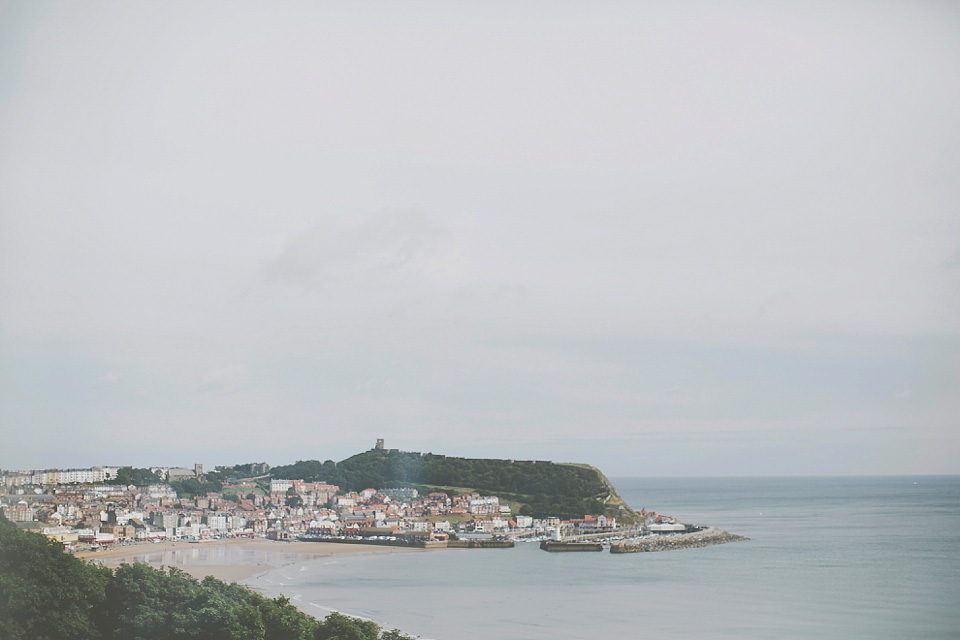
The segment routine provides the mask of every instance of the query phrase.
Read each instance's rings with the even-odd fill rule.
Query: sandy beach
[[[421,550],[397,547],[361,546],[319,542],[279,542],[262,539],[237,539],[208,542],[198,544],[182,542],[149,543],[116,547],[102,551],[77,553],[76,557],[113,568],[121,564],[141,562],[158,567],[177,567],[200,579],[206,576],[212,576],[226,582],[238,582],[273,569],[295,562],[337,555],[346,556],[422,552]]]

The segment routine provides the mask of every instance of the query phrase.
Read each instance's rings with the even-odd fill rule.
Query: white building
[[[409,523],[409,530],[416,532],[428,532],[429,523],[426,521],[417,520]]]
[[[470,514],[488,514],[499,513],[499,498],[496,496],[483,496],[470,499],[468,509]]]
[[[530,516],[518,515],[515,520],[517,528],[531,528],[533,525],[533,518]]]
[[[177,496],[176,492],[168,485],[162,485],[158,484],[156,485],[149,485],[143,490],[145,495],[154,499],[166,499],[175,500]]]
[[[270,485],[270,494],[285,494],[289,489],[293,487],[293,481],[281,479],[272,479]]]

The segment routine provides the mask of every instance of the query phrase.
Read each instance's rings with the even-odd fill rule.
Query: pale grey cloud
[[[904,387],[897,390],[895,394],[896,398],[903,400],[908,400],[913,397],[914,393],[910,387]]]
[[[114,384],[119,380],[119,376],[115,372],[111,371],[105,374],[97,379],[97,383],[110,384]]]
[[[235,365],[216,369],[205,374],[197,387],[197,391],[204,393],[211,392],[232,393],[250,387],[254,381],[254,376],[247,365]]]
[[[388,279],[413,263],[430,257],[441,231],[420,216],[409,214],[367,216],[347,213],[304,231],[286,243],[281,254],[263,268],[263,276],[269,281],[309,289],[322,286],[324,282],[345,281],[355,285],[363,285],[371,280]]]
[[[38,464],[78,464],[163,451],[163,433],[189,437],[202,452],[261,452],[265,425],[286,430],[307,448],[348,454],[383,436],[400,446],[534,457],[592,455],[627,472],[632,460],[695,459],[704,471],[746,470],[750,441],[767,456],[783,455],[801,471],[883,471],[897,445],[920,442],[900,469],[955,471],[960,452],[948,429],[957,414],[960,289],[956,280],[960,167],[960,12],[955,5],[931,3],[760,4],[691,2],[622,4],[328,5],[292,2],[279,11],[253,3],[176,3],[157,6],[13,2],[0,10],[0,424],[32,426],[15,451]],[[777,439],[824,452],[821,465],[791,457]],[[70,428],[80,442],[54,453],[46,445]],[[713,445],[735,453],[729,466],[704,454]],[[306,455],[278,447],[276,463]],[[866,452],[848,465],[861,435]],[[661,457],[643,458],[647,441]]]

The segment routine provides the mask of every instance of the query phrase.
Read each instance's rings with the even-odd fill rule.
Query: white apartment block
[[[285,494],[289,489],[293,487],[293,481],[281,479],[272,479],[270,485],[270,494]]]
[[[470,514],[492,514],[500,512],[499,499],[497,496],[481,496],[481,497],[470,499],[468,509]]]
[[[84,484],[95,484],[115,479],[118,467],[93,467],[84,469],[52,469],[28,472],[20,471],[6,472],[0,475],[0,485],[8,487],[31,485]]]

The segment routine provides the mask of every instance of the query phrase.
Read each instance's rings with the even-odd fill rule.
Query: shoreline
[[[244,579],[239,585],[269,599],[284,595],[298,611],[322,621],[333,612],[352,618],[376,623],[384,632],[396,628],[396,626],[363,614],[311,600],[297,586],[285,582],[291,578],[285,572],[300,561],[313,562],[324,558],[335,557],[359,558],[396,553],[435,553],[445,551],[447,547],[424,548],[368,545],[345,545],[340,542],[316,543],[308,542],[304,544],[313,544],[328,545],[351,550],[344,553],[330,553],[318,555],[306,555],[282,565],[266,568]],[[401,629],[403,634],[411,639],[430,640],[430,638]]]
[[[81,560],[112,568],[120,565],[140,562],[156,567],[177,567],[199,580],[210,576],[228,583],[245,581],[295,562],[335,556],[347,557],[416,552],[421,550],[412,548],[398,547],[341,545],[327,542],[285,542],[262,539],[234,539],[197,544],[180,541],[129,545],[96,552],[80,552],[73,555]]]
[[[74,555],[85,562],[90,562],[111,568],[139,562],[158,568],[177,567],[199,580],[209,576],[227,583],[235,583],[264,597],[272,598],[269,586],[254,584],[269,574],[281,571],[295,564],[327,558],[354,558],[403,553],[425,553],[424,548],[364,545],[345,545],[331,542],[277,541],[260,538],[251,539],[246,538],[213,541],[200,544],[180,541],[172,542],[131,544],[102,551],[79,552]],[[356,618],[369,619],[315,603],[302,600],[299,593],[290,594],[290,603],[303,613],[319,620],[334,612]],[[214,559],[227,561],[215,563],[204,562],[196,563],[183,562],[189,555],[204,560]]]
[[[298,610],[320,621],[334,611],[350,617],[367,619],[360,615],[306,599],[295,589],[283,588],[285,584],[277,579],[294,565],[326,558],[355,558],[402,553],[427,553],[449,547],[430,549],[402,546],[313,541],[276,541],[259,538],[251,538],[210,541],[200,544],[181,541],[133,544],[95,552],[79,552],[74,555],[82,560],[112,568],[125,564],[141,562],[157,568],[177,567],[198,580],[210,576],[227,583],[234,583],[270,599],[283,593]],[[695,534],[669,536],[620,549],[610,548],[611,553],[625,553],[699,547],[746,539],[712,527]]]

